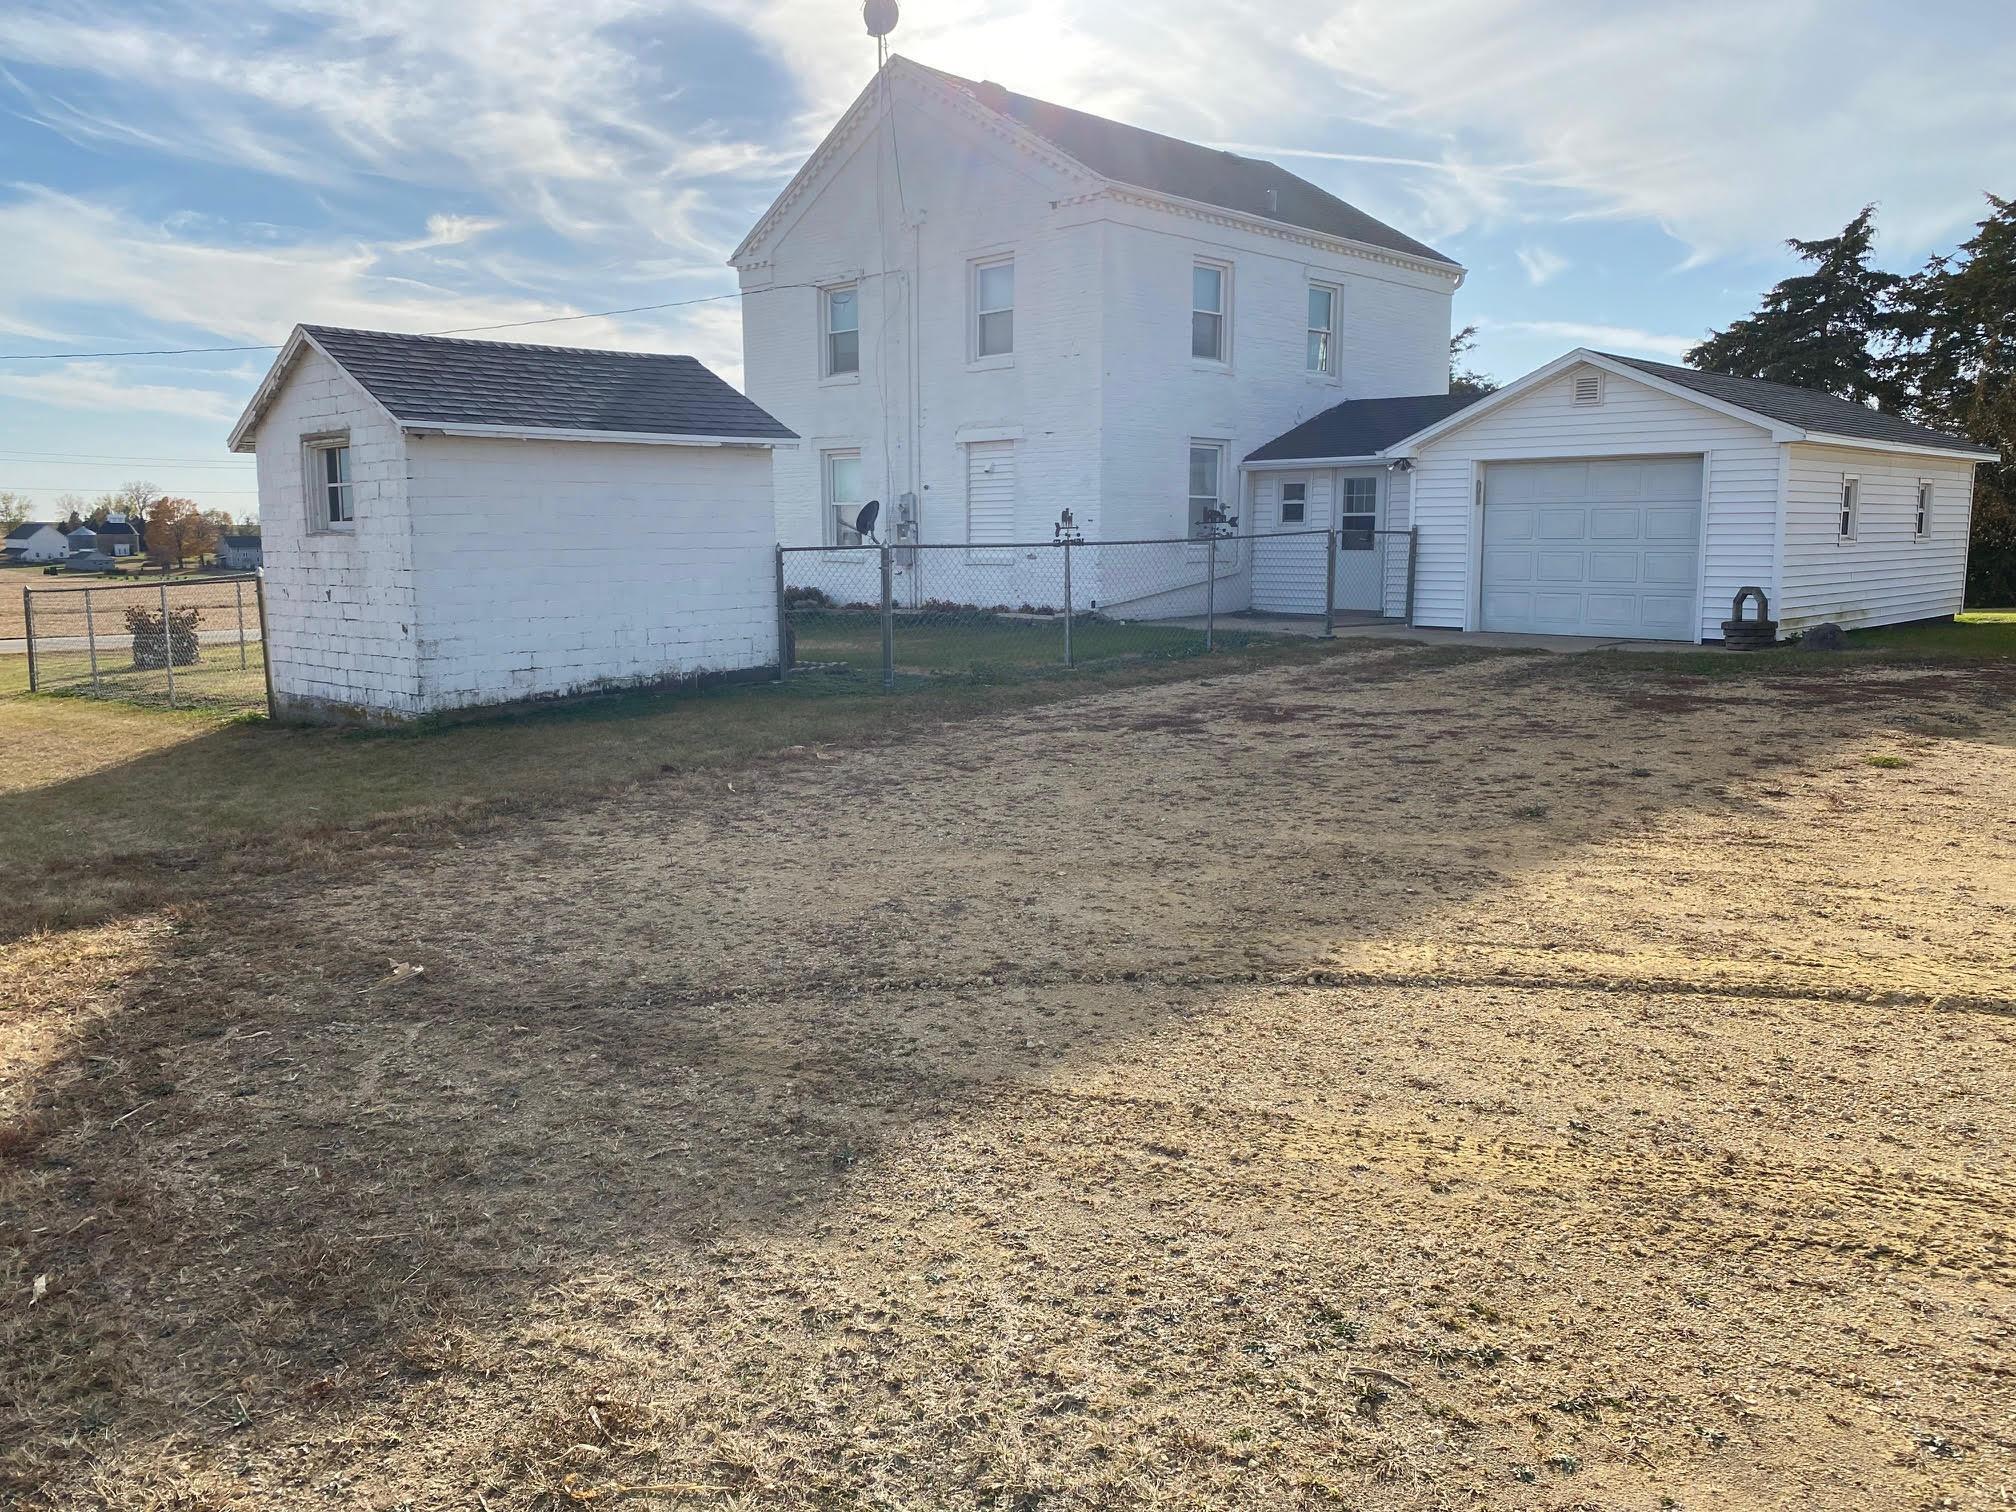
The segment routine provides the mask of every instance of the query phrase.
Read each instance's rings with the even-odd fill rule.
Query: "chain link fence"
[[[263,603],[257,574],[110,584],[24,586],[22,616],[30,692],[96,697],[174,708],[266,712],[270,703],[264,658]]]
[[[1133,540],[779,547],[777,569],[781,633],[791,665],[876,680],[886,690],[908,680],[955,676],[993,680],[1127,658],[1181,657],[1244,643],[1256,634],[1328,634],[1341,619],[1411,621],[1413,534],[1408,531],[1308,531]]]

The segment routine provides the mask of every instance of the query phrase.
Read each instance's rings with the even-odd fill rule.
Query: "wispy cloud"
[[[1535,286],[1543,285],[1566,270],[1571,265],[1568,259],[1543,246],[1532,245],[1517,248],[1515,254],[1530,283]]]
[[[1680,360],[1701,338],[1660,334],[1626,326],[1568,321],[1542,320],[1496,320],[1486,317],[1477,322],[1481,331],[1510,335],[1547,338],[1560,341],[1567,346],[1619,350],[1625,353]]]
[[[224,423],[235,417],[241,401],[213,387],[167,384],[111,364],[79,362],[39,367],[32,370],[0,372],[0,396],[72,410],[111,415],[139,412]]]

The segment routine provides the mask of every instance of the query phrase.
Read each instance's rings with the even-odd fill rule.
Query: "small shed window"
[[[355,518],[354,489],[348,436],[325,437],[306,440],[306,472],[310,482],[312,527],[321,530],[345,530],[352,526]]]
[[[1306,522],[1307,482],[1284,482],[1281,486],[1280,519],[1282,524],[1301,524]]]
[[[1838,537],[1843,543],[1855,539],[1859,507],[1859,478],[1844,475],[1841,485],[1838,514]]]
[[[1917,485],[1915,505],[1914,536],[1923,539],[1929,532],[1931,517],[1933,482],[1928,479],[1919,479]]]

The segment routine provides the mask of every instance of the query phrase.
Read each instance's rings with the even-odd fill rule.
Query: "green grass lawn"
[[[1851,646],[1927,655],[1998,659],[2016,657],[2016,609],[1966,611],[1949,624],[1925,624],[1882,628],[1855,632],[1850,639]]]
[[[1063,668],[1064,628],[1062,617],[1029,617],[897,614],[893,632],[893,654],[898,677],[974,676],[984,680],[1006,675],[1023,676]],[[1200,629],[1149,622],[1120,622],[1087,615],[1073,621],[1072,661],[1079,666],[1127,658],[1171,659],[1203,654],[1206,640]],[[877,614],[815,611],[796,612],[792,617],[799,662],[839,662],[868,675],[880,676],[881,630]],[[1255,637],[1221,629],[1215,639],[1222,649],[1246,647]]]

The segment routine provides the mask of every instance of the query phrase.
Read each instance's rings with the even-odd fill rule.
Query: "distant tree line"
[[[1896,274],[1871,265],[1876,207],[1867,205],[1834,238],[1787,242],[1808,269],[1772,287],[1754,313],[1727,326],[1687,353],[1687,362],[1696,368],[1820,389],[1954,433],[2001,452],[2005,461],[1981,466],[1976,474],[1967,598],[1975,606],[2016,604],[2016,203],[1990,194],[1988,214],[1954,252],[1935,255],[1915,274]]]
[[[177,569],[215,554],[223,534],[258,534],[257,515],[238,521],[227,509],[205,509],[194,500],[167,494],[150,482],[136,481],[91,500],[67,493],[39,510],[25,494],[0,491],[0,536],[32,518],[50,520],[68,533],[83,524],[97,531],[112,514],[123,515],[133,526],[142,552],[157,566]]]

